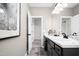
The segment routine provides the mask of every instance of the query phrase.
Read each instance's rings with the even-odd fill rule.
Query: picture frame
[[[5,13],[4,11],[2,14],[0,10],[1,15],[0,20],[0,39],[3,39],[6,38],[4,39],[16,37],[20,36],[20,30],[21,26],[20,28],[21,22],[20,24],[21,18],[21,4],[19,3],[0,3],[0,8],[4,8]],[[2,5],[4,6],[1,6]],[[4,16],[6,17],[3,17]],[[1,17],[2,17],[2,18],[1,19]],[[2,21],[2,22],[1,23],[1,21]],[[4,25],[5,25],[5,26],[4,27]]]

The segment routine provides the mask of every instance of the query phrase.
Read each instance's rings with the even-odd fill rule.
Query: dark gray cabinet
[[[48,38],[44,36],[45,40],[45,42],[44,46],[45,44],[44,48],[46,49],[48,57],[49,56],[79,56],[79,48],[64,48],[60,46],[54,42],[52,41]]]
[[[47,54],[48,56],[52,56],[53,51],[52,53],[52,48],[49,43],[48,45],[47,43],[47,48],[48,46],[47,50]]]
[[[53,42],[49,39],[47,39],[47,52],[48,56],[58,56],[60,53],[60,47],[56,46],[54,42]],[[56,47],[56,48],[55,49],[55,47]]]
[[[54,49],[53,51],[53,56],[58,56],[58,55],[55,51]]]

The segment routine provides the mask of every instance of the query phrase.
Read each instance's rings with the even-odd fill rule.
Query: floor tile
[[[43,48],[41,48],[41,39],[39,40],[37,39],[36,38],[32,44],[32,49],[29,55],[30,56],[47,56],[46,50],[45,52]]]

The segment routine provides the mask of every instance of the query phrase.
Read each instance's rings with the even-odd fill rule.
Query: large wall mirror
[[[20,12],[21,14],[20,9],[20,4],[18,3],[0,3],[0,39],[10,37],[19,36],[20,34],[20,27],[19,29],[20,25],[19,27],[20,21]]]
[[[66,34],[67,35],[71,38],[78,40],[79,40],[79,14],[78,14],[74,16],[65,16],[61,17],[61,21],[62,19],[61,24],[61,32]]]

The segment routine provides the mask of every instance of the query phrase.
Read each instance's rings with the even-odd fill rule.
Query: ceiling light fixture
[[[52,12],[52,14],[58,14],[62,11],[65,9],[63,8],[65,8],[69,5],[66,3],[60,3],[56,4],[56,6]]]

